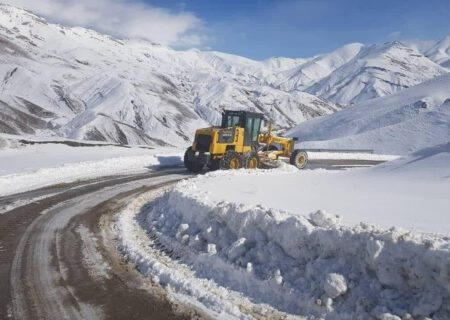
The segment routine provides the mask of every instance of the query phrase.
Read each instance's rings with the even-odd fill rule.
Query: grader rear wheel
[[[296,149],[291,155],[290,160],[290,164],[295,166],[299,169],[301,169],[305,168],[308,162],[308,156],[306,151]]]
[[[245,155],[245,168],[250,169],[255,169],[259,167],[260,162],[258,154],[255,152],[251,152]]]
[[[210,161],[207,166],[208,166],[209,170],[214,171],[220,169],[220,159],[214,159]]]
[[[195,152],[192,149],[192,147],[189,147],[186,151],[184,157],[184,164],[187,170],[193,173],[197,173],[203,170],[205,163],[202,162],[200,158],[195,156]]]
[[[229,168],[232,169],[236,169],[240,168],[240,162],[238,158],[236,157],[232,158],[229,162]]]
[[[228,150],[223,157],[220,162],[220,168],[225,170],[230,169],[238,169],[243,167],[243,159],[241,155],[232,150]]]

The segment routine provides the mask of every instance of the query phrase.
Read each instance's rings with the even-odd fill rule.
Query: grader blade
[[[272,169],[277,168],[281,166],[281,164],[280,160],[273,160],[268,158],[262,159],[264,158],[260,158],[260,164],[259,168],[264,169]]]

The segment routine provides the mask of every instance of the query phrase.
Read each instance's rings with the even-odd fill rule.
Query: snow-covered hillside
[[[328,54],[320,55],[294,68],[288,70],[284,72],[281,78],[279,86],[286,90],[305,89],[313,85],[319,80],[325,78],[337,69],[350,61],[361,51],[364,46],[358,43],[354,43],[342,47]]]
[[[399,42],[371,45],[365,45],[355,43],[344,46],[330,53],[317,56],[294,68],[281,72],[278,78],[278,85],[285,90],[305,90],[310,93],[317,95],[340,104],[346,105],[391,94],[410,87],[448,72],[445,62],[448,57],[448,39],[444,39],[438,42],[427,42],[426,45],[417,43],[404,44]]]
[[[329,148],[369,148],[381,153],[403,154],[450,141],[450,73],[392,95],[367,101],[341,111],[332,115],[315,119],[300,125],[290,131],[288,135],[298,137],[300,147]]]
[[[26,11],[5,5],[0,5],[0,93],[0,131],[12,134],[55,135],[76,139],[101,140],[128,144],[173,145],[184,145],[192,138],[194,129],[218,122],[221,110],[225,108],[246,109],[263,112],[281,127],[288,127],[316,116],[332,113],[338,109],[334,104],[304,92],[288,93],[265,84],[265,79],[270,79],[274,70],[281,71],[305,62],[301,59],[272,59],[261,62],[222,53],[193,50],[179,52],[163,46],[136,40],[119,40],[82,28],[69,28],[52,24]]]
[[[439,41],[431,48],[425,52],[425,55],[434,61],[445,67],[450,68],[450,36],[449,36]]]
[[[374,45],[363,48],[354,57],[351,61],[341,66],[325,78],[308,88],[308,92],[321,96],[341,104],[357,103],[382,96],[388,95],[416,85],[424,81],[449,72],[417,51],[398,42],[393,42],[380,45]]]
[[[450,36],[447,37],[438,41],[412,41],[408,42],[408,46],[409,46],[419,51],[427,57],[433,61],[437,63],[446,68],[450,68]]]

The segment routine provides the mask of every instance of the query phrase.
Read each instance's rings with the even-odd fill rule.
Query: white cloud
[[[136,1],[124,0],[1,0],[4,2],[29,9],[36,13],[45,17],[50,21],[69,25],[86,27],[115,36],[125,38],[141,38],[164,45],[188,47],[193,46],[201,46],[208,38],[204,35],[202,21],[192,13],[186,12],[171,12],[166,9],[153,6]]]
[[[401,36],[401,31],[395,31],[393,32],[392,32],[388,35],[390,38],[397,39]]]

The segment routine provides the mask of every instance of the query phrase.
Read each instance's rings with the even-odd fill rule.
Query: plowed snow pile
[[[214,310],[216,315],[243,317],[238,311],[225,307],[233,295],[238,293],[253,303],[268,305],[284,313],[313,319],[423,319],[429,317],[436,319],[450,319],[450,242],[449,237],[450,203],[447,196],[450,185],[448,164],[450,160],[450,143],[419,152],[407,158],[394,161],[378,168],[338,172],[297,170],[220,172],[181,182],[175,188],[144,208],[134,221],[146,230],[148,238],[192,272],[192,278],[153,260],[138,250],[137,238],[130,236],[126,220],[121,220],[123,250],[139,264],[140,268],[162,283]],[[358,221],[357,211],[351,212],[351,219],[346,219],[346,211],[339,212],[343,216],[335,215],[332,204],[365,202],[367,209],[381,207],[379,215],[366,222],[367,215],[362,211]],[[396,227],[386,227],[397,224],[397,211],[410,200],[416,206],[415,197],[420,197],[425,204],[438,203],[419,214],[423,206],[414,212]],[[324,189],[316,201],[316,210],[305,209],[303,201],[317,191],[315,184],[334,181],[345,181],[343,187],[335,182],[333,195],[331,188]],[[392,210],[383,206],[381,193],[372,198],[368,185],[373,182],[379,187],[384,180],[384,193],[388,202],[395,199],[388,194],[400,194],[397,203],[392,203]],[[202,281],[222,287],[221,299],[211,299],[210,284],[200,289],[193,284]],[[330,202],[329,213],[321,210],[321,201],[331,197],[336,200]],[[408,169],[410,165],[416,166],[415,171],[423,172],[416,181]],[[427,233],[421,233],[421,222],[428,220],[438,219],[426,225]],[[350,181],[357,186],[345,195],[339,189],[350,187]],[[295,204],[296,210],[283,210],[282,202],[287,206]],[[426,174],[434,171],[426,164],[433,164],[439,174]],[[421,196],[415,191],[422,182]],[[430,233],[437,225],[439,233]],[[287,193],[291,200],[283,198]]]

